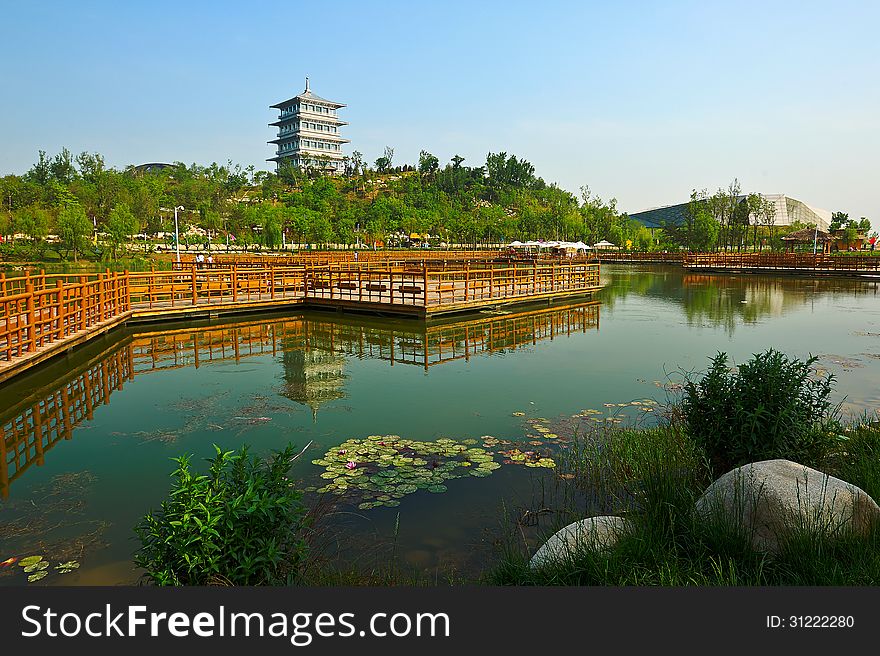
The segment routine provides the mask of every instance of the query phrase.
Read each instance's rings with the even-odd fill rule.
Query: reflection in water
[[[598,297],[608,309],[613,309],[616,301],[632,296],[646,296],[681,305],[688,325],[705,324],[724,329],[731,336],[739,322],[754,323],[764,318],[774,318],[824,297],[878,295],[878,281],[859,278],[825,278],[813,279],[791,275],[773,276],[745,274],[718,274],[692,273],[679,267],[667,266],[603,266],[604,286]]]
[[[428,371],[431,366],[490,353],[501,353],[562,335],[599,329],[599,306],[598,302],[486,316],[432,325],[365,319],[317,317],[305,315],[273,321],[260,321],[127,334],[111,346],[95,354],[86,354],[82,363],[72,367],[62,365],[64,373],[22,399],[3,403],[9,408],[0,415],[0,496],[7,499],[11,485],[35,463],[42,466],[46,453],[62,440],[71,440],[75,427],[92,418],[96,407],[108,403],[113,391],[122,389],[125,382],[145,373],[225,361],[239,362],[249,356],[280,355],[284,382],[281,394],[311,409],[314,417],[323,403],[345,397],[345,356],[385,360],[392,364],[416,364]],[[4,389],[0,402],[15,396],[15,390]]]

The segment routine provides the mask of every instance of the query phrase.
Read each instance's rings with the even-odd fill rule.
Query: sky
[[[880,225],[880,38],[880,2],[711,2],[522,2],[518,1],[366,2],[223,2],[88,2],[0,0],[5,27],[0,47],[0,175],[26,172],[40,151],[100,152],[115,167],[148,162],[238,163],[272,171],[274,104],[302,92],[306,74],[316,95],[347,104],[341,111],[348,153],[358,149],[370,163],[391,145],[396,165],[415,162],[423,148],[445,161],[459,153],[471,167],[484,163],[487,153],[504,151],[532,162],[538,175],[576,194],[582,186],[628,212],[685,201],[692,189],[718,189],[737,177],[744,191],[786,194],[820,208],[873,218]]]

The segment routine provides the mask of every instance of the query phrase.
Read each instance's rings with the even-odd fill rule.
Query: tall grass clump
[[[215,445],[216,455],[210,459],[209,473],[201,475],[192,472],[189,455],[175,459],[174,481],[168,499],[163,501],[159,510],[148,512],[135,529],[142,545],[135,555],[135,563],[145,570],[145,580],[156,585],[275,585],[295,582],[306,551],[305,533],[307,513],[301,502],[301,494],[289,483],[287,473],[295,457],[292,445],[266,460],[249,456],[247,445],[236,451],[223,451]]]
[[[818,358],[812,357],[804,361],[790,358],[773,349],[769,349],[733,370],[729,367],[727,354],[719,353],[712,359],[710,368],[700,380],[686,380],[680,409],[686,431],[706,452],[716,476],[747,463],[776,458],[784,458],[811,466],[819,466],[829,448],[835,432],[829,428],[836,422],[838,409],[828,400],[833,388],[834,375],[815,376],[812,369]]]
[[[876,500],[880,499],[880,422],[867,420],[854,424],[845,428],[842,435],[838,436],[838,447],[833,455],[831,467],[834,475],[859,487]]]

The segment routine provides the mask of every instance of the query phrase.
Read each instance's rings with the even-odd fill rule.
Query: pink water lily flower
[[[347,453],[347,450],[343,449],[338,451],[338,455],[343,455]]]
[[[352,470],[356,468],[357,464],[353,461],[348,461],[345,466],[347,469]]]

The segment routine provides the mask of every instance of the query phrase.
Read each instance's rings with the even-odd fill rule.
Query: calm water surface
[[[347,439],[394,434],[411,440],[478,440],[489,435],[514,444],[487,447],[502,464],[502,451],[517,447],[557,458],[571,432],[612,417],[624,422],[651,423],[656,415],[642,410],[650,405],[615,405],[651,399],[664,402],[683,370],[702,370],[713,353],[723,349],[737,362],[771,346],[798,357],[821,356],[817,367],[837,376],[837,398],[851,414],[880,409],[880,304],[877,281],[842,279],[810,280],[791,277],[692,275],[672,267],[605,266],[599,302],[481,314],[425,326],[418,323],[318,313],[253,317],[230,323],[153,325],[117,333],[0,390],[0,418],[4,447],[0,476],[0,560],[39,553],[54,561],[77,560],[82,566],[74,574],[50,574],[40,584],[109,584],[134,582],[139,576],[130,559],[137,545],[132,528],[148,509],[157,507],[169,488],[172,457],[191,452],[198,461],[213,454],[212,444],[231,449],[245,442],[262,454],[290,443],[313,445],[292,470],[303,486],[321,487],[323,467],[311,463]],[[527,468],[509,460],[489,476],[451,479],[446,493],[415,492],[400,499],[400,506],[358,510],[358,499],[343,503],[334,525],[343,539],[337,556],[355,563],[386,553],[399,520],[396,548],[403,563],[423,572],[455,571],[471,574],[490,561],[503,510],[519,515],[554,479],[553,469]],[[20,567],[0,568],[0,584],[23,584]],[[560,438],[547,440],[527,421],[539,417]],[[571,418],[587,408],[604,414]]]

